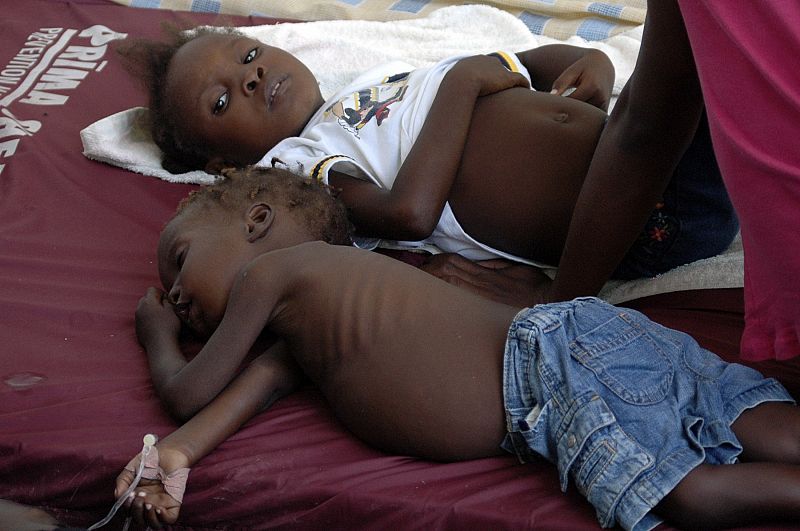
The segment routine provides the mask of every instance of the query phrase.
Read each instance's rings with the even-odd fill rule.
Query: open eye
[[[244,64],[248,64],[249,63],[257,56],[258,48],[252,48],[247,54],[244,59]]]
[[[222,112],[227,107],[228,101],[228,93],[226,92],[219,97],[214,104],[213,109],[213,114],[218,114]]]
[[[176,259],[176,263],[178,270],[182,269],[185,259],[185,252],[186,251],[182,250],[177,254]]]

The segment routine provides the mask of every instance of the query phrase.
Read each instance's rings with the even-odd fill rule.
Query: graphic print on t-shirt
[[[389,118],[391,105],[402,100],[407,88],[407,80],[409,72],[388,76],[381,84],[360,90],[336,101],[326,108],[323,119],[336,119],[341,126],[356,137],[360,138],[359,131],[373,119],[378,127],[385,121]]]

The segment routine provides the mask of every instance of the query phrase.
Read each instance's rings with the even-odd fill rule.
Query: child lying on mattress
[[[374,68],[323,103],[315,76],[294,55],[231,31],[222,33],[207,30],[190,37],[178,34],[171,43],[154,44],[144,40],[122,51],[149,87],[154,139],[166,154],[165,167],[174,170],[201,169],[214,172],[225,166],[282,165],[298,173],[318,178],[339,190],[359,234],[417,246],[425,242],[473,260],[504,258],[531,265],[557,264],[561,254],[572,211],[604,124],[614,78],[613,65],[601,51],[564,45],[544,46],[517,54],[500,52],[492,55],[448,59],[430,68],[410,70],[408,65],[393,63]],[[653,275],[726,249],[738,229],[714,159],[706,124],[702,123],[661,202],[655,209],[639,241],[617,270],[616,277],[627,279]]]
[[[182,379],[200,395],[225,389],[182,427],[162,440],[144,461],[151,481],[141,484],[126,503],[137,521],[155,526],[176,521],[189,468],[265,406],[295,387],[304,373],[321,390],[338,418],[359,438],[387,452],[443,461],[479,458],[511,451],[524,461],[543,456],[557,465],[563,489],[571,480],[595,507],[601,525],[648,529],[662,518],[693,527],[732,526],[772,519],[800,519],[800,413],[781,385],[744,366],[725,363],[682,333],[659,326],[638,313],[588,298],[524,309],[498,303],[453,286],[400,261],[349,246],[320,242],[318,229],[333,222],[308,204],[322,204],[321,187],[274,168],[232,173],[227,181],[195,193],[163,230],[158,247],[159,271],[166,293],[151,287],[137,309],[137,334],[146,349],[157,390],[173,379]],[[181,323],[209,339],[198,355],[187,364],[176,340]],[[235,377],[236,369],[265,330],[280,341]],[[138,457],[117,477],[117,496],[129,486]],[[323,211],[341,217],[335,226],[347,227],[343,210],[330,207]]]

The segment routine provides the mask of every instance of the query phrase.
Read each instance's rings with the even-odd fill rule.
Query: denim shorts
[[[702,463],[725,464],[735,463],[742,449],[730,426],[743,411],[767,401],[794,401],[780,383],[744,366],[725,362],[700,346],[686,334],[660,326],[634,310],[618,308],[591,297],[569,302],[542,305],[520,311],[510,327],[504,358],[504,393],[507,427],[503,448],[526,462],[541,456],[557,465],[562,490],[566,490],[569,478],[595,508],[598,520],[603,527],[619,525],[626,529],[651,529],[661,521],[651,510],[694,468]]]
[[[713,150],[707,119],[704,113],[692,142],[685,152],[663,194],[662,198],[650,215],[644,227],[612,276],[617,279],[630,279],[652,277],[684,264],[719,254],[727,249],[739,230],[738,220],[724,184]]]

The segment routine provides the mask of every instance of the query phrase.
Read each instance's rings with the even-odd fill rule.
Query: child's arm
[[[249,419],[298,387],[302,381],[302,374],[293,359],[283,351],[279,353],[272,349],[254,360],[207,406],[200,411],[189,421],[157,444],[160,465],[167,474],[179,469],[191,467],[232,434]],[[140,524],[158,527],[163,524],[173,524],[177,519],[181,504],[167,494],[162,483],[157,480],[142,480],[136,490],[136,497],[127,504],[134,519]],[[132,472],[124,470],[116,479],[115,497],[120,496],[129,486],[134,477]]]
[[[329,183],[341,190],[340,197],[348,207],[353,222],[359,233],[398,240],[420,240],[430,235],[435,227],[447,200],[460,162],[470,125],[475,102],[479,97],[517,86],[528,87],[524,77],[509,71],[496,59],[486,56],[474,56],[459,61],[443,79],[422,130],[397,175],[392,189],[388,190],[335,171],[330,172]],[[570,97],[584,100],[602,108],[607,108],[614,79],[614,67],[605,54],[597,50],[563,45],[549,45],[517,54],[533,77],[534,88],[561,93],[572,85],[578,88]]]
[[[537,47],[517,54],[518,58],[528,70],[532,80],[532,86],[538,91],[550,91],[560,95],[570,88],[576,88],[568,97],[584,101],[604,110],[608,110],[615,77],[615,71],[612,63],[605,53],[597,49],[576,47],[569,45],[556,44]]]
[[[531,267],[499,260],[471,262],[457,255],[436,255],[424,267],[427,271],[452,283],[507,304],[531,306],[538,303],[571,299],[578,296],[597,294],[624,256],[662,193],[686,147],[694,135],[702,110],[702,97],[689,43],[678,7],[674,1],[656,2],[650,1],[642,44],[636,68],[622,92],[599,143],[577,203],[555,281]],[[604,234],[601,249],[592,234]],[[558,68],[553,68],[548,76],[556,75]],[[532,76],[537,67],[529,64]]]
[[[457,172],[469,129],[472,115],[477,98],[513,87],[528,87],[527,79],[520,74],[508,71],[496,58],[488,56],[475,56],[462,59],[444,77],[418,138],[399,171],[392,189],[383,189],[369,182],[360,180],[338,172],[331,172],[328,183],[341,190],[339,196],[348,207],[353,223],[361,234],[400,240],[419,240],[429,236],[437,224]]]
[[[234,377],[248,351],[238,353],[228,352],[217,357],[213,365],[209,364],[202,368],[200,362],[188,362],[181,350],[179,340],[181,324],[164,292],[156,288],[149,288],[138,304],[136,312],[136,331],[138,339],[146,351],[152,382],[165,407],[173,417],[180,421],[186,421],[215,397]],[[284,347],[281,343],[271,346],[279,353]]]

